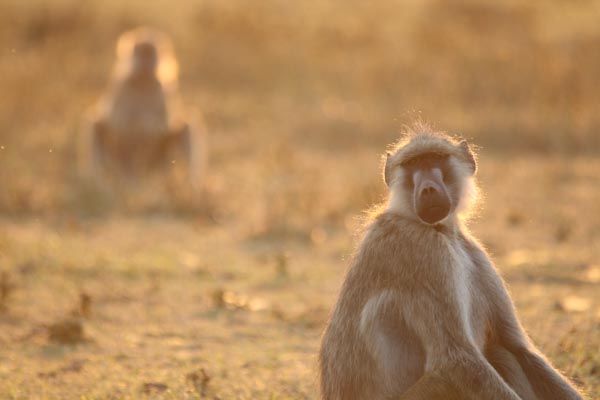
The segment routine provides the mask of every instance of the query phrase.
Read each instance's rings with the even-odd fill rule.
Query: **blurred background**
[[[9,398],[121,398],[147,396],[171,398],[315,398],[315,357],[319,337],[353,247],[353,235],[362,211],[385,198],[380,169],[380,156],[406,125],[418,119],[464,137],[480,147],[480,182],[485,196],[471,227],[492,253],[509,284],[526,327],[544,352],[592,396],[600,390],[600,295],[600,2],[590,0],[538,2],[466,0],[390,1],[222,1],[10,0],[0,2],[0,379],[0,393]],[[189,117],[206,121],[209,163],[203,205],[180,205],[152,192],[143,206],[131,207],[91,191],[77,178],[77,145],[85,114],[107,86],[120,33],[144,24],[171,35],[180,65],[180,87]]]

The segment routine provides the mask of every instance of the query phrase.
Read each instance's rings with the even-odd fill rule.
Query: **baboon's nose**
[[[431,186],[424,187],[421,192],[421,197],[428,197],[436,195],[438,192],[438,191],[434,186],[430,185]]]
[[[450,201],[445,191],[439,188],[434,183],[423,185],[419,193],[417,204],[417,214],[421,220],[429,224],[433,224],[440,221],[446,217],[450,210]]]

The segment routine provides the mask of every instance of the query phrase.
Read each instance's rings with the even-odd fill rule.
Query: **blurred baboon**
[[[139,177],[153,171],[167,172],[167,176],[172,176],[171,172],[182,171],[186,181],[194,188],[198,188],[205,159],[205,145],[202,131],[196,122],[194,130],[189,121],[184,121],[178,91],[178,67],[170,40],[166,35],[148,28],[139,28],[122,34],[117,43],[117,58],[109,88],[91,112],[83,138],[81,156],[82,168],[87,177],[101,178],[107,175],[122,177]]]
[[[384,176],[390,192],[388,207],[372,221],[354,258],[323,339],[320,356],[322,397],[327,400],[354,400],[365,399],[464,400],[487,399],[505,400],[582,399],[577,391],[541,354],[530,341],[518,320],[510,297],[489,256],[465,228],[461,218],[473,189],[476,163],[472,150],[466,141],[459,142],[444,134],[431,132],[422,127],[399,144],[387,158]]]

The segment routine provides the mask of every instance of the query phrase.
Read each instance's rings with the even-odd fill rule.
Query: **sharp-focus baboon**
[[[141,28],[124,33],[119,39],[117,46],[117,58],[109,88],[94,109],[83,138],[82,159],[84,172],[96,178],[107,172],[121,176],[139,176],[154,170],[173,170],[181,166],[189,183],[194,187],[199,186],[204,158],[203,136],[200,128],[192,129],[190,123],[183,118],[177,87],[178,67],[170,40],[166,35],[147,28]]]
[[[577,391],[533,346],[517,319],[513,305],[503,282],[485,251],[463,226],[464,216],[475,189],[476,158],[466,141],[459,142],[445,134],[431,132],[426,126],[418,126],[387,155],[384,175],[390,194],[386,208],[371,221],[356,252],[322,341],[320,354],[321,388],[323,398],[329,400],[374,399],[582,399]]]

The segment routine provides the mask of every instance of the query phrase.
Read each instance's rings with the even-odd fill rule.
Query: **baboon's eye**
[[[427,158],[433,162],[442,162],[448,159],[449,156],[447,154],[433,153],[431,154],[429,154]]]
[[[452,170],[449,168],[446,167],[442,169],[443,180],[445,184],[451,184],[455,181],[455,177]]]
[[[418,164],[419,157],[415,157],[404,161],[400,164],[403,167],[412,167]]]
[[[401,166],[410,168],[422,165],[427,167],[428,165],[441,163],[448,159],[449,156],[447,154],[433,153],[428,153],[424,154],[418,155],[401,162]]]

